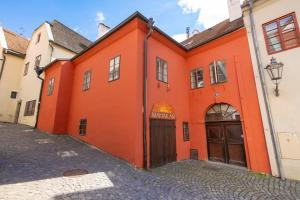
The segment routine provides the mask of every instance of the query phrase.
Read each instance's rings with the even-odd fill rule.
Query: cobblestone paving
[[[52,199],[56,200],[91,199],[166,199],[170,200],[175,199],[219,199],[223,200],[232,199],[276,199],[281,200],[300,199],[300,183],[293,181],[284,181],[271,177],[251,173],[246,170],[218,164],[198,161],[183,161],[169,164],[163,167],[149,171],[137,170],[125,162],[115,158],[92,147],[77,141],[67,136],[56,136],[43,133],[33,130],[25,126],[0,123],[0,200],[37,200]],[[86,169],[89,174],[78,176],[64,177],[62,173],[71,169]]]

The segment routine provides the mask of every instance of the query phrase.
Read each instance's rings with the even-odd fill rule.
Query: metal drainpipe
[[[1,80],[2,76],[3,73],[6,60],[6,56],[4,54],[4,50],[3,53],[3,59],[1,59],[2,61],[0,74],[0,78]]]
[[[251,29],[252,39],[255,51],[256,59],[258,67],[259,74],[261,87],[262,87],[264,102],[266,109],[267,114],[268,124],[270,128],[272,143],[272,144],[274,148],[275,158],[278,169],[279,177],[283,179],[284,178],[284,174],[281,161],[280,160],[280,155],[276,141],[275,134],[275,130],[270,109],[270,107],[268,99],[266,86],[264,78],[263,65],[262,65],[257,36],[254,23],[253,10],[253,0],[249,0],[249,14]]]
[[[43,68],[38,68],[36,69],[37,77],[37,78],[41,80],[41,86],[39,96],[37,110],[36,120],[34,128],[37,128],[38,121],[39,117],[40,105],[42,95],[42,91],[44,83],[44,78],[43,80],[40,76],[43,72],[44,71]]]
[[[153,18],[150,18],[147,25],[148,29],[148,32],[144,39],[144,68],[143,79],[144,77],[143,84],[143,168],[146,169],[147,169],[148,165],[147,164],[147,93],[148,73],[148,40],[152,33],[154,28],[154,22]]]

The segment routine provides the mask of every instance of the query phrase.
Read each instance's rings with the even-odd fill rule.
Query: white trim
[[[51,28],[49,23],[46,22],[45,24],[47,33],[48,35],[48,37],[50,41],[54,41],[54,40]]]
[[[5,37],[3,27],[0,27],[0,42],[1,46],[5,49],[8,49],[7,43]]]

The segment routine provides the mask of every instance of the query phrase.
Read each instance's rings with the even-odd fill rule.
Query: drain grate
[[[78,176],[88,174],[88,171],[84,169],[71,169],[73,170],[68,170],[63,173],[63,176],[69,177],[74,176]]]

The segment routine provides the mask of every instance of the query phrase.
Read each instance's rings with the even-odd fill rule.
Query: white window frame
[[[86,91],[90,89],[91,81],[91,71],[87,71],[84,73],[83,80],[83,91]]]
[[[121,56],[119,56],[121,55],[117,56],[111,59],[109,63],[109,82],[113,81],[121,79],[120,78],[120,70],[121,60]]]
[[[201,68],[197,68],[193,69],[190,73],[190,83],[191,89],[196,89],[205,87],[204,86],[204,70]],[[199,81],[198,71],[199,72],[203,73],[202,74],[202,80]],[[194,78],[194,82],[193,80]],[[196,85],[193,85],[194,84]]]
[[[168,65],[167,61],[164,60],[159,57],[157,57],[156,60],[156,78],[157,80],[162,82],[164,83],[168,83]]]
[[[211,84],[216,84],[223,83],[227,82],[228,78],[226,66],[226,63],[224,61],[220,60],[216,60],[212,62],[209,66],[210,74]],[[224,80],[220,80],[220,76],[219,76],[220,74],[218,72],[219,66],[219,62],[223,63],[224,68],[224,72],[222,72],[225,77],[225,79]]]

